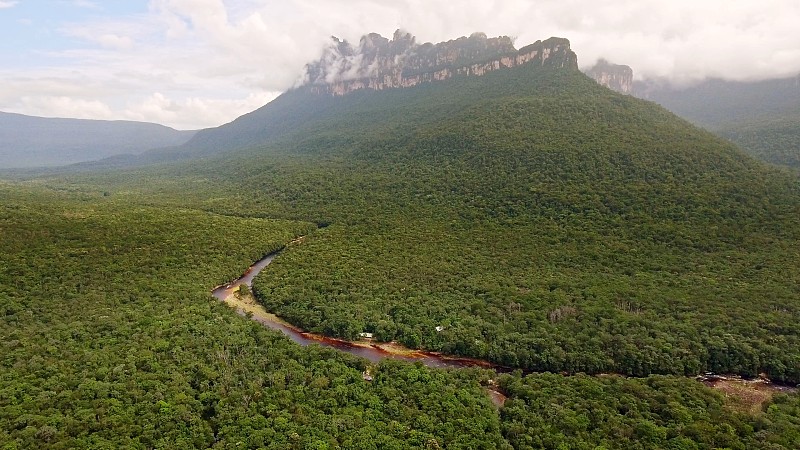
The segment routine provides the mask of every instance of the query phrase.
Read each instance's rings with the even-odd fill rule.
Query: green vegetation
[[[317,98],[298,90],[222,129],[199,133],[193,145],[154,158],[174,161],[149,168],[56,176],[0,187],[0,294],[4,310],[0,395],[0,445],[23,447],[474,448],[798,448],[800,397],[780,395],[753,414],[728,407],[722,395],[683,377],[708,370],[753,376],[763,371],[776,380],[800,383],[800,184],[796,175],[758,163],[727,143],[649,103],[609,92],[577,72],[524,67],[405,90],[359,92],[340,98]],[[273,312],[308,330],[351,339],[366,330],[383,340],[540,371],[595,374],[612,371],[645,379],[534,374],[524,377],[474,370],[443,371],[388,361],[371,368],[372,382],[362,380],[367,361],[319,347],[301,348],[211,299],[209,288],[240,275],[248,264],[302,234],[306,240],[285,250],[255,281],[252,292]],[[493,378],[510,400],[498,412],[481,386]]]
[[[736,143],[746,152],[756,158],[774,164],[800,168],[800,149],[798,145],[800,134],[800,77],[751,82],[734,82],[718,80],[708,80],[690,88],[680,89],[655,86],[639,86],[642,96],[655,101],[684,118]]]
[[[655,448],[684,449],[711,448],[741,449],[768,448],[797,448],[800,444],[800,431],[796,415],[799,404],[796,397],[778,396],[768,410],[756,420],[727,408],[718,394],[710,391],[700,384],[689,380],[655,376],[640,380],[625,379],[618,377],[563,377],[551,374],[540,374],[523,378],[503,377],[501,386],[512,396],[501,412],[504,434],[515,449],[545,448],[594,449],[600,448],[649,449]]]
[[[649,448],[653,445],[676,448],[796,448],[800,440],[800,397],[779,396],[754,416],[723,407],[723,397],[695,381],[661,377],[640,380],[553,375],[502,375],[496,383],[510,398],[498,412],[480,386],[496,374],[482,370],[435,370],[416,365],[387,361],[370,368],[374,381],[363,381],[366,361],[333,350],[294,345],[286,338],[238,315],[209,296],[208,288],[242,270],[260,249],[273,249],[311,228],[306,223],[230,217],[173,208],[157,208],[112,201],[89,191],[56,194],[36,189],[0,185],[4,201],[0,209],[0,261],[2,357],[0,364],[0,445],[4,448],[352,448],[596,448]]]
[[[475,377],[468,373],[433,371],[411,365],[387,363],[372,369],[374,381],[368,384],[360,376],[367,362],[329,349],[298,347],[289,340],[239,316],[209,296],[209,288],[242,272],[262,252],[276,249],[295,236],[310,231],[307,223],[226,217],[195,211],[151,208],[110,203],[90,194],[58,196],[0,186],[4,201],[0,209],[1,262],[0,275],[0,332],[4,336],[0,374],[0,447],[5,448],[315,448],[371,448],[404,448],[436,443],[453,448],[503,448],[498,417]]]
[[[242,190],[254,185],[260,191],[236,205],[235,210],[255,209],[332,224],[280,258],[268,275],[257,279],[254,287],[267,308],[305,329],[350,339],[365,330],[384,340],[536,370],[600,373],[612,371],[640,377],[651,373],[694,374],[708,370],[753,376],[763,371],[776,380],[800,382],[799,275],[797,264],[799,200],[797,178],[754,162],[733,147],[649,104],[601,90],[579,74],[549,73],[543,83],[524,84],[510,72],[496,74],[501,82],[467,79],[426,91],[423,105],[418,94],[396,91],[337,100],[351,113],[308,125],[307,138],[261,149],[251,168],[236,171]],[[393,122],[381,116],[391,103]],[[479,100],[462,93],[484,92]]]
[[[793,115],[784,114],[773,116],[769,116],[738,123],[728,124],[715,130],[716,133],[734,142],[754,157],[775,164],[788,166],[800,169],[800,113]]]

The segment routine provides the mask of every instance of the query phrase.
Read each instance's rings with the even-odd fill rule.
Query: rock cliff
[[[420,84],[445,80],[457,76],[482,76],[488,72],[527,64],[561,68],[577,69],[577,58],[567,39],[553,37],[544,41],[538,41],[517,51],[511,39],[505,36],[489,38],[484,33],[475,33],[470,36],[436,44],[417,44],[413,35],[397,30],[391,40],[374,33],[362,37],[357,47],[333,37],[332,44],[326,49],[321,59],[307,66],[301,85],[317,93],[338,96],[362,89],[377,90],[412,87]]]
[[[610,63],[604,59],[600,59],[595,66],[585,72],[588,76],[592,78],[599,84],[615,91],[629,95],[633,93],[633,71],[628,65],[619,65]]]

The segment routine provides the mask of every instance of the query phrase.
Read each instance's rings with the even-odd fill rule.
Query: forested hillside
[[[800,168],[800,145],[797,137],[800,133],[800,77],[751,82],[735,82],[719,80],[709,80],[687,88],[677,88],[655,84],[639,83],[636,87],[636,95],[655,101],[675,113],[732,141],[754,157],[770,163]]]
[[[575,377],[549,374],[522,376],[475,369],[447,371],[388,361],[369,367],[373,381],[363,379],[368,362],[328,348],[296,346],[283,336],[241,316],[209,296],[209,288],[240,273],[251,260],[314,228],[310,223],[222,216],[190,209],[146,206],[113,199],[91,189],[64,191],[0,184],[0,237],[5,245],[0,246],[0,331],[4,337],[0,371],[0,445],[4,448],[308,448],[313,449],[444,448],[483,449],[508,448],[649,448],[655,447],[791,449],[800,444],[797,395],[778,395],[752,413],[741,411],[734,402],[690,379],[653,377],[642,379]],[[484,387],[491,378],[508,397],[503,408],[494,408]],[[153,199],[138,197],[143,204]]]
[[[266,145],[161,172],[170,176],[200,174],[213,182],[196,206],[221,213],[293,218],[330,226],[310,235],[305,244],[283,254],[254,287],[268,309],[306,329],[347,339],[369,331],[383,340],[535,370],[599,373],[614,372],[642,376],[652,373],[692,375],[705,371],[730,372],[751,376],[764,372],[777,381],[800,382],[798,327],[800,274],[797,269],[800,203],[797,178],[755,162],[729,144],[681,120],[653,104],[607,91],[576,71],[521,68],[410,89],[315,98],[304,92],[289,92],[275,103],[282,107],[314,101],[317,111]],[[160,203],[182,202],[180,187],[141,187],[135,175],[122,191],[158,189]],[[251,117],[280,114],[269,105]],[[110,182],[101,176],[93,181],[102,185]]]
[[[43,177],[1,186],[0,227],[5,345],[0,377],[0,443],[25,447],[78,447],[419,448],[797,448],[800,444],[800,399],[796,393],[770,395],[745,407],[690,378],[705,371],[767,377],[790,385],[800,382],[800,185],[796,174],[757,162],[732,145],[651,103],[611,92],[575,70],[524,66],[419,86],[330,97],[296,89],[231,124],[199,134],[192,145],[151,157],[174,162],[144,168]],[[304,242],[287,248],[255,279],[254,292],[268,310],[307,330],[353,340],[363,332],[412,347],[477,358],[536,373],[500,375],[479,369],[443,371],[388,361],[371,368],[372,383],[362,377],[367,361],[318,347],[301,348],[235,313],[209,296],[211,287],[242,274],[249,263],[303,234]],[[493,385],[509,398],[496,410],[484,388]]]
[[[777,114],[764,117],[758,117],[747,121],[733,122],[719,127],[714,130],[717,134],[734,142],[756,158],[772,163],[796,168],[800,168],[800,107],[798,113]]]

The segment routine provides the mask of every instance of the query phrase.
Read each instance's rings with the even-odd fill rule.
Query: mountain
[[[180,145],[189,140],[196,133],[192,131],[179,131],[157,124],[127,121],[108,121],[37,117],[0,112],[0,168],[15,168],[56,166],[96,160],[116,155],[129,154],[139,154],[150,149]]]
[[[799,449],[800,397],[789,387],[758,381],[721,380],[716,391],[693,378],[706,371],[800,383],[800,186],[796,175],[752,159],[737,147],[653,103],[604,88],[569,64],[534,63],[383,90],[363,88],[338,95],[314,83],[288,91],[271,103],[227,125],[201,132],[187,145],[147,155],[170,163],[0,184],[0,306],[2,343],[0,445],[15,448],[519,448],[672,448]],[[282,247],[272,263],[254,279],[256,300],[287,321],[313,332],[350,339],[372,332],[374,340],[480,359],[518,370],[503,374],[488,369],[440,370],[398,361],[375,362],[320,346],[300,347],[210,297],[211,288],[242,274],[253,261]]]
[[[379,90],[402,87],[407,88],[423,83],[446,80],[456,76],[479,76],[492,71],[528,64],[555,67],[577,67],[577,60],[566,39],[551,38],[543,42],[538,41],[519,50],[515,49],[510,38],[504,36],[490,39],[483,33],[475,33],[470,36],[436,44],[426,43],[419,46],[413,36],[397,30],[391,41],[375,33],[364,36],[357,47],[334,38],[320,60],[307,66],[304,82],[313,92],[342,95],[361,89]]]
[[[800,167],[800,102],[800,76],[753,82],[736,82],[713,79],[685,88],[673,87],[666,83],[652,82],[639,82],[635,87],[636,95],[656,102],[688,120],[736,143],[753,156],[771,163],[796,167]]]
[[[585,73],[599,84],[620,93],[627,94],[632,94],[634,85],[632,69],[628,66],[615,64],[610,63],[604,59],[600,59],[592,68],[588,69]]]
[[[710,79],[689,87],[677,87],[660,81],[638,82],[634,88],[638,97],[654,101],[693,122],[712,129],[735,122],[750,120],[761,117],[800,112],[800,76],[787,78],[750,82],[729,81],[718,79]]]
[[[612,372],[641,376],[653,373],[692,375],[707,370],[753,376],[762,372],[777,380],[800,381],[797,272],[793,250],[800,236],[797,180],[754,160],[729,143],[650,102],[610,91],[579,71],[566,41],[554,39],[564,63],[540,64],[544,60],[478,73],[455,71],[451,78],[385,89],[360,88],[337,94],[338,80],[324,86],[311,81],[227,125],[201,132],[179,149],[188,160],[171,174],[188,180],[173,187],[151,183],[161,202],[186,207],[198,195],[197,207],[222,214],[307,220],[326,226],[283,254],[254,287],[269,310],[308,330],[351,339],[364,332],[412,346],[534,370],[599,373]],[[507,57],[503,39],[471,38],[502,50],[492,62]],[[180,190],[190,180],[208,180],[208,188],[194,181],[192,197]],[[415,64],[407,71],[441,67]]]
[[[283,94],[269,104],[220,127],[200,131],[184,145],[168,153],[177,157],[193,157],[269,143],[316,121],[326,119],[349,108],[326,97],[341,96],[363,90],[375,91],[414,87],[456,79],[480,77],[493,72],[503,72],[515,67],[539,67],[557,69],[577,70],[577,58],[566,39],[554,38],[535,42],[517,51],[508,37],[489,38],[481,33],[438,44],[427,43],[419,45],[410,34],[397,31],[391,41],[375,33],[364,36],[357,47],[334,38],[321,59],[308,65],[302,82],[298,87]],[[153,158],[163,157],[163,153],[155,152]]]

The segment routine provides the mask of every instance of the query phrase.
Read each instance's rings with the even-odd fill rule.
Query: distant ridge
[[[650,82],[636,82],[635,95],[658,103],[676,114],[737,144],[754,157],[775,164],[800,168],[800,75],[786,78],[749,82],[742,82],[711,79],[686,88],[673,87],[666,83]]]
[[[124,154],[140,154],[150,149],[180,145],[186,142],[194,135],[196,131],[179,131],[159,124],[129,121],[113,121],[38,117],[12,113],[0,112],[0,169],[9,168],[50,167],[92,161]]]

